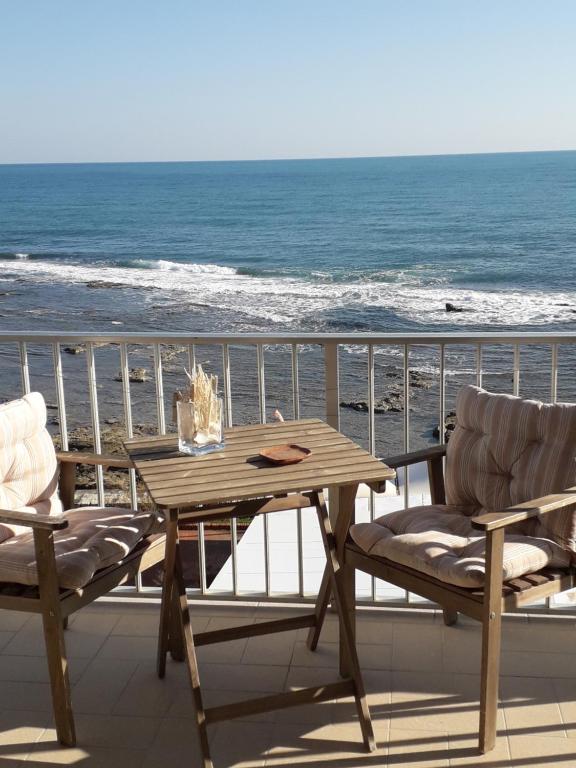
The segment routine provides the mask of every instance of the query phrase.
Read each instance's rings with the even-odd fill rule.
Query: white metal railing
[[[481,386],[491,374],[508,374],[511,393],[524,394],[522,372],[532,384],[537,371],[541,385],[545,376],[547,397],[553,402],[558,399],[560,362],[564,358],[576,361],[576,333],[550,333],[298,334],[156,334],[126,333],[98,334],[37,332],[21,333],[0,333],[1,368],[0,375],[0,398],[5,399],[29,392],[32,387],[54,397],[58,414],[58,427],[63,450],[69,445],[69,413],[78,395],[79,380],[66,375],[62,360],[62,345],[85,345],[85,388],[88,408],[85,417],[92,430],[94,451],[101,451],[101,387],[97,374],[96,348],[102,345],[117,350],[125,435],[130,438],[134,432],[134,402],[130,380],[129,353],[135,348],[149,351],[154,378],[156,429],[161,435],[167,431],[166,408],[170,406],[172,392],[166,392],[163,352],[168,345],[180,349],[182,366],[192,367],[197,360],[204,361],[198,348],[220,349],[221,353],[207,363],[220,369],[226,424],[232,426],[239,395],[232,390],[231,350],[255,348],[257,411],[261,423],[267,420],[267,372],[272,368],[265,359],[280,349],[290,357],[287,401],[295,418],[299,418],[308,405],[302,399],[302,375],[301,356],[304,350],[316,350],[318,370],[314,370],[316,384],[324,379],[321,416],[336,429],[341,427],[341,364],[346,350],[365,355],[367,406],[365,435],[368,450],[375,455],[378,448],[378,425],[375,416],[377,374],[376,361],[378,355],[394,352],[399,364],[402,386],[402,414],[397,420],[402,433],[400,444],[404,451],[411,450],[411,357],[425,349],[436,361],[431,375],[439,391],[434,411],[439,427],[439,440],[444,441],[444,427],[447,410],[447,380],[461,375]],[[265,577],[263,593],[247,595],[241,591],[238,581],[238,532],[236,519],[230,523],[232,589],[229,595],[217,594],[218,598],[308,600],[314,597],[305,588],[302,511],[297,514],[298,585],[294,593],[273,594],[271,588],[268,516],[263,517]],[[206,540],[204,526],[199,524],[198,532],[199,588],[192,590],[196,596],[212,596],[206,576]],[[485,354],[494,346],[511,352],[511,367],[501,364],[501,370],[490,371]],[[106,485],[102,467],[96,469],[96,490],[99,503],[106,502]],[[449,356],[460,349],[461,357],[474,361],[462,370],[448,368]],[[569,376],[562,382],[564,399],[576,399],[576,383]],[[132,469],[129,474],[129,491],[132,506],[138,505],[136,477]],[[407,469],[402,481],[404,505],[410,504],[410,477]],[[376,581],[372,579],[370,599],[377,604],[387,603],[378,594]],[[368,498],[370,519],[374,518],[376,505],[374,492]],[[532,359],[523,372],[522,353],[530,349]],[[405,592],[393,605],[409,604],[412,598]],[[44,378],[39,385],[36,374],[40,369]],[[545,606],[550,610],[558,607],[555,603]]]

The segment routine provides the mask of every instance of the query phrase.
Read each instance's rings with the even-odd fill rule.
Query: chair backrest
[[[504,394],[493,394],[473,386],[465,386],[458,394],[456,409],[456,426],[448,442],[446,470],[446,503],[468,506],[473,514],[479,511],[495,511],[576,485],[576,404],[561,403],[548,404]],[[524,533],[551,539],[566,549],[576,551],[576,507],[568,507],[522,525]]]
[[[47,514],[58,514],[62,512],[62,505],[57,493],[58,477],[58,466],[53,442],[46,428],[46,407],[44,399],[40,393],[35,392],[13,401],[0,405],[0,509]],[[30,529],[26,527],[2,524],[0,528],[0,541]]]

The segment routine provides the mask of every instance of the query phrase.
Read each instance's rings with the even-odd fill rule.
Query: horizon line
[[[340,155],[332,156],[290,157],[251,158],[241,159],[211,159],[179,160],[110,160],[78,161],[52,161],[6,162],[0,163],[0,167],[31,166],[96,165],[130,165],[153,164],[190,164],[243,163],[300,162],[336,160],[364,160],[387,159],[429,158],[442,157],[466,157],[520,154],[553,154],[576,152],[576,148],[527,150],[501,150],[482,152],[462,152],[385,155]]]

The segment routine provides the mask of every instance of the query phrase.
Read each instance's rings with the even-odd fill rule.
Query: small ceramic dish
[[[274,465],[285,465],[297,463],[307,458],[312,452],[310,449],[296,444],[281,444],[262,449],[258,454]]]

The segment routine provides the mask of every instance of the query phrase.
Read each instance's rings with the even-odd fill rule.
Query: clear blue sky
[[[569,149],[576,149],[576,0],[213,0],[0,0],[0,163],[327,157]]]

